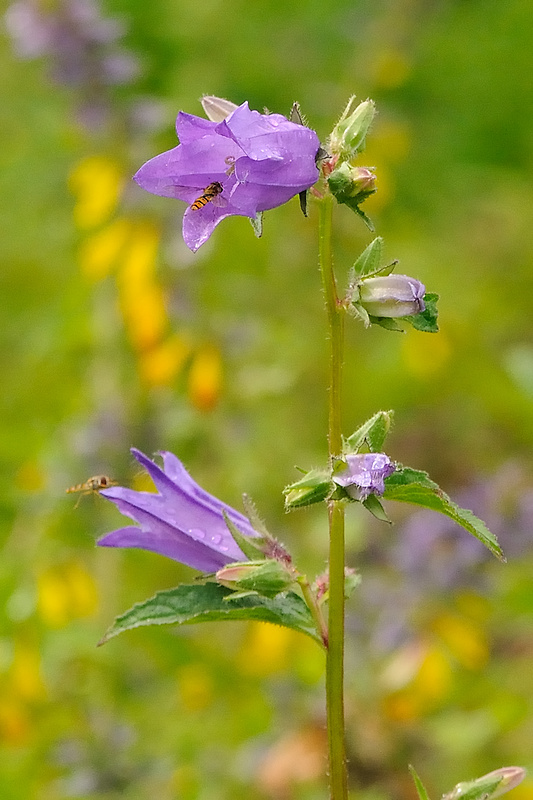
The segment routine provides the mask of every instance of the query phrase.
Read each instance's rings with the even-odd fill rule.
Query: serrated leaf
[[[376,237],[365,249],[361,255],[357,259],[352,268],[350,275],[355,279],[365,276],[378,270],[381,264],[383,253],[383,237]]]
[[[415,315],[403,317],[404,320],[412,325],[416,329],[423,332],[434,333],[438,332],[438,313],[437,302],[440,295],[433,293],[426,293],[424,296],[425,310]]]
[[[256,595],[234,598],[230,590],[214,583],[188,585],[184,584],[172,589],[159,592],[153,597],[137,604],[117,618],[98,644],[102,644],[121,633],[143,626],[167,624],[181,625],[212,621],[257,620],[275,624],[305,633],[316,641],[322,643],[308,607],[300,597],[292,592],[271,598],[267,598]]]
[[[416,771],[412,765],[408,765],[409,771],[414,781],[417,792],[420,800],[429,800],[429,797],[425,788],[421,780]]]
[[[249,218],[256,237],[261,238],[263,231],[263,212],[259,210],[253,218]]]
[[[351,436],[346,439],[346,453],[357,453],[366,442],[371,452],[381,452],[387,435],[391,427],[394,415],[394,410],[380,411],[375,414],[356,430]]]
[[[383,495],[384,499],[405,502],[439,512],[449,517],[478,539],[500,560],[506,561],[496,538],[486,526],[484,522],[475,516],[471,510],[461,508],[453,502],[450,498],[435,482],[431,480],[426,472],[398,465],[398,469],[390,476],[385,479],[385,491]]]

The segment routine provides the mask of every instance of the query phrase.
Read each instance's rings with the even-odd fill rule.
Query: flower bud
[[[214,96],[205,95],[201,99],[201,103],[205,113],[209,120],[217,123],[222,121],[237,108],[236,104],[228,100]]]
[[[363,279],[358,283],[356,292],[352,300],[357,305],[361,305],[370,316],[379,317],[397,318],[419,314],[425,310],[424,296],[425,292],[425,286],[417,280],[405,275],[390,274],[386,276],[379,276]]]
[[[306,473],[304,477],[298,481],[286,487],[283,491],[285,498],[285,507],[287,511],[306,506],[323,501],[327,496],[331,489],[331,483],[329,473],[323,470],[314,469]]]
[[[337,155],[342,161],[349,160],[364,148],[366,136],[375,114],[375,105],[370,99],[361,103],[352,111],[350,110],[356,97],[352,96],[349,101],[343,114],[331,133],[329,141],[329,152],[333,155]]]
[[[351,166],[348,162],[344,162],[332,172],[328,178],[328,184],[331,192],[340,203],[359,204],[365,200],[368,196],[376,192],[376,177],[373,171],[367,167],[357,167]]]
[[[250,562],[241,562],[229,564],[219,570],[216,574],[217,581],[222,585],[236,591],[248,593],[252,592],[267,597],[273,597],[289,588],[294,582],[295,578],[289,567],[282,562],[272,559],[262,561]]]
[[[384,480],[392,474],[397,468],[385,453],[367,453],[365,454],[348,454],[340,461],[340,465],[345,464],[345,468],[334,472],[333,481],[346,490],[347,494],[355,500],[363,502],[371,495],[381,496],[385,490]]]
[[[443,796],[443,800],[494,800],[498,797],[516,787],[523,779],[526,773],[524,769],[520,767],[505,767],[493,771],[475,780],[462,782],[456,785],[453,790]]]

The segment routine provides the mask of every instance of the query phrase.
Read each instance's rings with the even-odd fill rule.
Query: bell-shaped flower
[[[385,453],[366,453],[364,454],[349,454],[343,457],[342,461],[347,465],[345,469],[334,473],[333,480],[336,484],[344,488],[350,497],[359,501],[364,501],[372,494],[380,497],[385,491],[384,480],[392,474],[397,468]]]
[[[183,237],[187,246],[194,252],[207,240],[215,228],[226,216],[239,215],[255,219],[258,213],[278,206],[315,184],[319,175],[315,160],[320,144],[317,134],[309,128],[295,123],[278,114],[262,114],[249,108],[246,101],[219,122],[180,112],[175,123],[180,145],[153,158],[143,165],[133,178],[141,187],[154,194],[180,199],[188,204],[183,219]]]
[[[97,545],[112,547],[131,547],[153,551],[204,572],[215,572],[228,563],[248,560],[236,543],[225,521],[225,516],[243,535],[253,537],[258,536],[246,517],[203,490],[190,476],[176,456],[169,452],[162,452],[163,469],[139,451],[133,448],[131,452],[137,460],[149,473],[157,489],[157,493],[138,491],[122,487],[114,487],[104,490],[100,493],[114,503],[123,514],[133,519],[139,525],[122,527],[100,538]]]

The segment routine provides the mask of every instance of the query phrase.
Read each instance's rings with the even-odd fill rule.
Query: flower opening
[[[258,213],[279,206],[314,184],[319,177],[315,160],[320,144],[317,134],[307,127],[291,122],[279,114],[266,115],[250,109],[246,101],[219,123],[179,111],[176,123],[176,129],[180,145],[151,159],[140,168],[134,178],[141,187],[152,193],[185,201],[188,205],[183,218],[183,237],[187,246],[194,252],[208,239],[216,226],[227,216],[237,215],[255,218]]]
[[[147,470],[157,489],[157,493],[138,491],[123,487],[113,487],[99,493],[112,501],[123,514],[133,519],[139,525],[123,527],[107,534],[98,540],[97,545],[111,547],[133,547],[155,552],[204,572],[214,572],[230,562],[247,560],[233,538],[224,519],[224,514],[242,534],[252,537],[257,536],[246,517],[202,489],[190,476],[176,456],[166,451],[161,452],[163,469],[139,451],[132,447],[132,453],[139,463]]]

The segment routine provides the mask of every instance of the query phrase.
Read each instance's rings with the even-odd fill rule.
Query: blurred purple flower
[[[223,511],[243,535],[258,536],[247,519],[241,514],[206,492],[194,482],[177,457],[169,452],[161,452],[163,460],[163,469],[138,450],[132,448],[133,455],[146,469],[154,482],[159,493],[138,491],[122,487],[116,487],[104,490],[101,494],[116,504],[120,512],[138,522],[141,527],[129,526],[114,531],[100,538],[97,545],[112,547],[132,547],[153,551],[204,572],[214,572],[230,562],[247,560],[235,542],[224,520]]]
[[[317,181],[318,175],[315,159],[320,143],[316,133],[307,127],[291,122],[279,114],[265,115],[250,109],[246,101],[219,123],[182,112],[177,115],[176,129],[180,142],[178,146],[151,159],[140,168],[134,178],[141,187],[154,194],[181,199],[190,205],[183,217],[183,237],[188,247],[194,252],[208,239],[218,223],[227,216],[238,215],[254,218],[258,213],[281,205],[297,194],[307,189]],[[217,190],[199,208],[190,207],[214,185]]]
[[[366,454],[349,454],[342,459],[347,463],[346,469],[333,475],[334,482],[345,488],[348,494],[355,500],[363,501],[367,499],[370,494],[381,496],[385,490],[384,479],[390,476],[397,469],[387,455],[380,453],[368,453]]]

